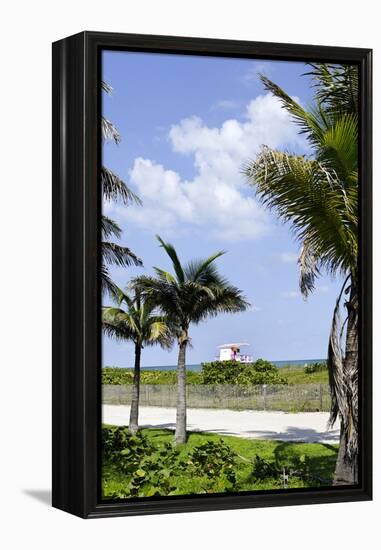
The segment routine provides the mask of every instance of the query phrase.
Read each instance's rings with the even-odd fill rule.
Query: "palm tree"
[[[260,201],[278,214],[280,218],[289,223],[294,234],[301,244],[301,250],[298,262],[300,269],[300,289],[305,298],[314,290],[315,280],[323,270],[342,277],[344,281],[335,305],[328,347],[328,365],[332,400],[330,418],[331,426],[339,416],[341,425],[340,445],[334,478],[334,484],[357,484],[358,430],[358,205],[358,172],[357,67],[313,64],[310,73],[315,89],[315,106],[307,111],[269,79],[261,75],[264,87],[280,100],[309,142],[312,154],[308,156],[295,155],[263,147],[257,158],[244,168],[244,172],[253,186]],[[347,296],[345,304],[347,314],[344,324],[339,320],[342,297]],[[341,342],[345,334],[345,353],[341,348]]]
[[[135,344],[135,357],[131,403],[129,425],[129,431],[133,434],[137,432],[138,428],[139,400],[140,388],[140,366],[142,350],[144,346],[151,346],[157,344],[165,348],[169,348],[172,344],[172,340],[171,331],[164,316],[159,316],[152,305],[151,305],[137,292],[132,296],[117,287],[116,292],[118,307],[104,307],[102,313],[102,324],[104,332],[109,336],[119,339],[130,340]],[[120,306],[124,303],[127,308],[123,309]]]
[[[122,200],[126,204],[134,203],[141,204],[141,200],[125,183],[118,175],[108,168],[102,165],[101,172],[101,181],[103,194],[106,200]],[[121,141],[121,137],[117,129],[114,124],[103,116],[101,118],[101,128],[102,138],[104,142],[108,142],[113,141],[117,146]],[[109,95],[113,93],[113,89],[109,84],[102,80],[101,85],[102,90]]]
[[[119,238],[121,234],[121,230],[117,223],[103,214],[101,218],[102,240],[102,257],[101,276],[102,288],[113,294],[116,290],[114,284],[109,275],[108,265],[115,264],[124,267],[131,265],[141,266],[142,262],[140,258],[127,247],[115,243],[108,240],[113,237]],[[101,178],[102,192],[105,199],[114,201],[121,200],[125,205],[134,204],[141,205],[141,200],[123,181],[119,176],[109,169],[102,165],[101,172]],[[102,137],[104,141],[114,141],[117,145],[121,140],[120,135],[114,124],[102,116],[101,123]],[[102,81],[101,86],[103,91],[109,94],[112,94],[112,88],[106,82]]]
[[[175,439],[177,444],[186,443],[186,349],[190,342],[189,328],[192,323],[196,324],[222,312],[231,313],[243,311],[250,305],[245,300],[240,290],[233,286],[225,279],[220,276],[214,263],[225,252],[218,252],[205,259],[192,261],[183,266],[180,261],[174,247],[157,236],[161,246],[171,259],[174,270],[173,274],[157,267],[154,268],[156,276],[140,276],[133,281],[133,285],[146,296],[149,301],[160,308],[167,317],[174,330],[179,348],[177,370],[177,406]]]

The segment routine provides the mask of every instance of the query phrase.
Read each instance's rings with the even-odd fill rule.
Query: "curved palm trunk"
[[[129,433],[135,434],[138,430],[139,399],[140,391],[140,368],[141,348],[141,344],[135,344],[135,359],[133,379],[131,403],[129,425]]]
[[[348,312],[348,321],[346,337],[346,342],[344,366],[343,370],[344,388],[345,414],[341,416],[341,426],[339,451],[337,459],[334,477],[334,485],[353,485],[358,483],[358,321],[358,314],[357,291],[355,284],[352,283],[349,301],[346,304]]]
[[[186,432],[186,358],[187,336],[179,340],[179,349],[177,371],[177,401],[176,424],[175,438],[176,444],[181,444],[186,442],[187,435]]]
[[[340,441],[339,450],[336,463],[334,476],[333,485],[352,485],[357,484],[357,455],[353,462],[348,461],[346,455],[347,437],[346,437],[344,424],[345,423],[341,422]]]

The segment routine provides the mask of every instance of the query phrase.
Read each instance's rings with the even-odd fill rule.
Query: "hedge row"
[[[243,364],[236,361],[216,361],[208,363],[203,363],[201,372],[191,371],[187,371],[187,384],[233,384],[246,385],[269,384],[287,384],[286,379],[279,374],[279,370],[271,362],[260,359],[255,362],[248,364]],[[133,376],[133,370],[110,367],[105,367],[102,372],[102,383],[105,385],[119,385],[132,384]],[[153,370],[151,371],[141,370],[141,383],[153,385],[160,384],[175,384],[177,375],[175,371],[171,371]]]

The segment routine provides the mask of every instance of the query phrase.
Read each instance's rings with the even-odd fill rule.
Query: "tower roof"
[[[240,342],[242,343],[232,343],[219,345],[218,348],[227,348],[236,347],[249,346],[249,344],[248,343],[244,343]]]

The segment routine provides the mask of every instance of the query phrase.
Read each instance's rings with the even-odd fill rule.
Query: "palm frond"
[[[122,200],[124,204],[134,204],[141,206],[143,201],[132,191],[120,177],[111,170],[103,166],[101,169],[101,179],[102,191],[105,199],[111,201]]]
[[[169,324],[167,318],[163,317],[156,317],[152,316],[149,320],[149,322],[147,325],[147,334],[145,340],[146,345],[153,345],[159,343],[162,348],[166,348],[168,349],[172,347],[174,339],[174,333]]]
[[[102,329],[104,334],[110,338],[114,339],[118,341],[122,341],[129,340],[129,334],[122,325],[116,325],[112,323],[106,322],[108,321],[103,321],[102,324]]]
[[[107,307],[102,309],[102,323],[103,331],[109,336],[121,340],[135,340],[136,336],[136,324],[133,317],[119,308]]]
[[[345,395],[346,397],[344,370],[344,358],[340,340],[338,336],[340,329],[341,322],[340,319],[340,308],[341,292],[335,305],[332,321],[329,340],[328,351],[328,360],[327,360],[329,379],[331,392],[331,408],[329,420],[329,424],[333,426],[337,418],[338,414],[345,414]]]
[[[120,238],[121,234],[121,229],[117,223],[118,222],[116,222],[110,218],[102,214],[101,219],[101,229],[103,238],[107,239],[113,236],[117,238]]]
[[[302,294],[306,298],[314,290],[316,277],[320,274],[318,257],[316,255],[313,248],[306,239],[306,241],[304,241],[298,258],[299,270],[299,284]]]
[[[157,275],[159,279],[160,279],[166,282],[176,284],[176,280],[174,276],[170,273],[169,272],[157,267],[155,267],[153,268]]]
[[[102,313],[102,323],[104,332],[110,337],[120,339],[131,340],[140,345],[153,345],[158,344],[164,348],[170,348],[173,343],[173,331],[165,316],[160,316],[155,313],[155,307],[144,299],[139,292],[131,295],[119,289],[119,303],[121,306],[124,301],[127,306],[126,310],[121,307],[104,307]]]
[[[260,75],[260,78],[266,90],[270,92],[279,99],[282,105],[289,113],[292,119],[300,128],[300,133],[305,135],[308,140],[314,145],[318,143],[324,130],[327,126],[321,111],[319,109],[309,112],[302,107],[281,88],[264,75]]]
[[[350,114],[346,114],[341,117],[325,131],[322,137],[318,153],[316,159],[322,163],[333,171],[334,170],[339,179],[347,185],[357,185],[358,147],[358,123],[357,116]]]
[[[204,286],[211,287],[215,287],[219,286],[222,287],[228,284],[227,280],[218,272],[217,266],[212,263],[209,263],[203,267],[203,268],[200,272],[200,265],[204,262],[200,261],[192,261],[187,264],[184,269],[186,276],[187,281]]]
[[[338,64],[316,63],[310,63],[311,70],[304,74],[313,78],[313,85],[316,89],[315,96],[316,101],[322,104],[327,111],[336,117],[346,113],[358,113],[358,66],[351,64]]]
[[[199,321],[209,317],[214,317],[222,313],[226,313],[230,314],[234,313],[243,312],[251,305],[245,298],[243,294],[240,290],[233,286],[228,285],[224,287],[215,287],[210,289],[213,293],[213,298],[207,295],[201,297],[195,306],[193,315],[195,320]]]
[[[332,427],[339,415],[340,417],[346,440],[346,459],[351,460],[358,451],[357,429],[358,407],[358,372],[357,361],[353,367],[353,371],[349,371],[341,344],[343,332],[343,327],[340,318],[340,304],[343,294],[349,293],[353,294],[352,300],[357,301],[357,292],[352,293],[353,283],[350,273],[345,279],[336,302],[332,322],[328,350],[328,370],[331,394],[331,408],[329,420],[329,425]],[[355,314],[355,322],[354,329],[357,330],[357,304],[353,303],[349,306]]]
[[[348,214],[348,209],[343,209],[343,194],[345,190],[336,175],[318,161],[271,150],[264,147],[255,161],[249,164],[244,170],[250,184],[255,186],[256,195],[263,204],[275,212],[284,222],[289,222],[297,238],[303,242],[307,240],[320,262],[333,272],[338,271],[344,272],[357,264],[357,233]],[[346,195],[348,201],[353,200],[352,209],[357,210],[356,195]]]
[[[172,244],[164,242],[159,235],[156,235],[161,247],[163,247],[166,252],[172,261],[175,272],[180,283],[184,282],[185,278],[184,272],[181,264],[178,257],[175,249]]]
[[[121,140],[121,137],[117,129],[113,123],[104,117],[102,117],[101,120],[101,127],[102,139],[107,142],[108,141],[113,141],[117,144],[119,144]]]
[[[181,316],[182,312],[179,297],[179,288],[177,282],[174,284],[160,278],[142,275],[131,280],[131,287],[141,294],[144,300],[152,305],[152,307],[158,307],[168,316],[173,320]]]
[[[204,260],[199,260],[193,261],[188,263],[184,270],[187,279],[196,282],[201,278],[205,277],[207,274],[212,273],[212,269],[208,269],[214,261],[226,253],[225,251],[219,251]],[[213,271],[216,275],[217,272],[213,265]]]
[[[199,282],[190,281],[186,281],[184,285],[184,291],[185,289],[183,300],[186,298],[188,308],[192,308],[196,303],[199,299],[201,303],[201,301],[207,299],[214,300],[216,295],[214,290],[218,288],[218,285],[207,284],[203,284]]]
[[[112,86],[108,84],[108,83],[103,80],[101,82],[101,89],[105,92],[110,95],[112,94],[113,90]]]
[[[101,282],[102,292],[106,293],[113,297],[114,298],[116,297],[118,292],[118,288],[117,286],[113,281],[111,277],[108,269],[106,265],[102,263],[100,272],[101,278]]]
[[[134,265],[137,266],[142,266],[142,260],[129,249],[128,247],[122,246],[112,242],[104,241],[102,244],[102,258],[104,263],[117,265],[123,267]]]
[[[118,288],[118,291],[116,297],[116,301],[119,306],[121,306],[123,302],[127,305],[128,309],[131,310],[136,307],[138,310],[140,307],[140,301],[136,292],[134,296],[131,296],[129,292]]]
[[[231,313],[243,311],[249,306],[242,293],[219,274],[213,262],[223,254],[219,252],[204,260],[197,260],[188,263],[185,267],[181,266],[176,252],[172,245],[165,243],[159,238],[162,245],[170,256],[177,272],[177,277],[159,268],[155,268],[156,277],[148,276],[141,276],[134,279],[132,283],[133,287],[144,296],[145,300],[162,311],[166,315],[167,321],[174,326],[177,334],[186,333],[190,324],[199,322],[209,317],[222,313]]]

